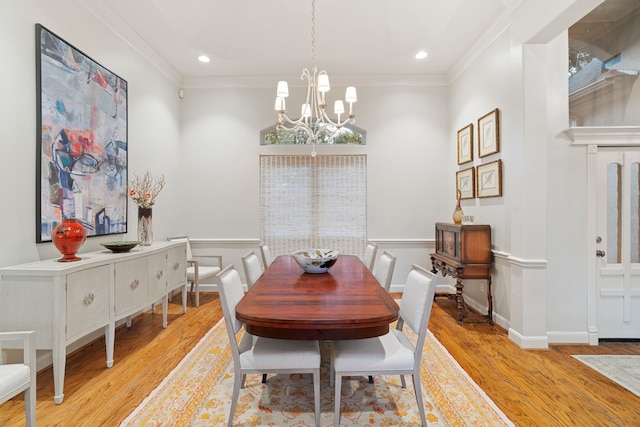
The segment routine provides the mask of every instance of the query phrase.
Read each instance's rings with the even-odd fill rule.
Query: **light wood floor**
[[[571,354],[640,354],[640,343],[608,344],[597,346],[575,345],[554,346],[545,350],[523,350],[507,338],[506,330],[480,321],[458,325],[454,317],[454,302],[439,297],[434,306],[429,328],[470,375],[517,426],[625,426],[640,425],[640,398],[629,392],[572,358]],[[99,340],[68,356],[65,383],[65,400],[60,406],[53,403],[53,376],[51,367],[40,372],[37,379],[37,417],[39,426],[117,426],[162,380],[200,339],[222,316],[217,293],[203,293],[201,297],[201,306],[196,308],[191,297],[187,315],[182,315],[178,297],[170,304],[168,329],[161,328],[161,314],[146,313],[135,318],[131,328],[119,327],[116,333],[115,364],[111,369],[105,368],[105,348],[103,340]],[[24,426],[24,402],[20,396],[0,406],[0,427]]]

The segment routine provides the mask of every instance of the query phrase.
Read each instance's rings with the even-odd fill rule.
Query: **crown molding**
[[[174,84],[179,87],[182,85],[182,76],[170,65],[161,57],[139,36],[107,7],[103,3],[89,0],[75,0],[81,5],[142,57],[155,67],[162,74]]]

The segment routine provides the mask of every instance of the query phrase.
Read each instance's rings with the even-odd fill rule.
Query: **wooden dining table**
[[[328,272],[315,274],[304,272],[291,255],[283,255],[277,257],[236,306],[236,318],[245,324],[246,331],[257,336],[285,339],[326,340],[344,340],[368,338],[384,335],[389,331],[389,325],[398,318],[399,307],[357,256],[341,254]]]

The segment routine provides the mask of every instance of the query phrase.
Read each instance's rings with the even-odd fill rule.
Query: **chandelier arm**
[[[348,116],[343,120],[339,121],[335,121],[330,118],[327,114],[325,110],[323,110],[322,113],[323,114],[322,121],[327,124],[330,124],[338,128],[342,127],[347,124],[354,122],[354,115],[350,115]]]

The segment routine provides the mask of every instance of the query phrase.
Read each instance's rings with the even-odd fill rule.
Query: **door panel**
[[[597,323],[599,338],[640,338],[640,270],[639,247],[639,217],[638,206],[639,190],[640,150],[635,148],[602,148],[598,150],[596,166],[597,172],[596,244],[597,270],[597,294],[596,301]]]

